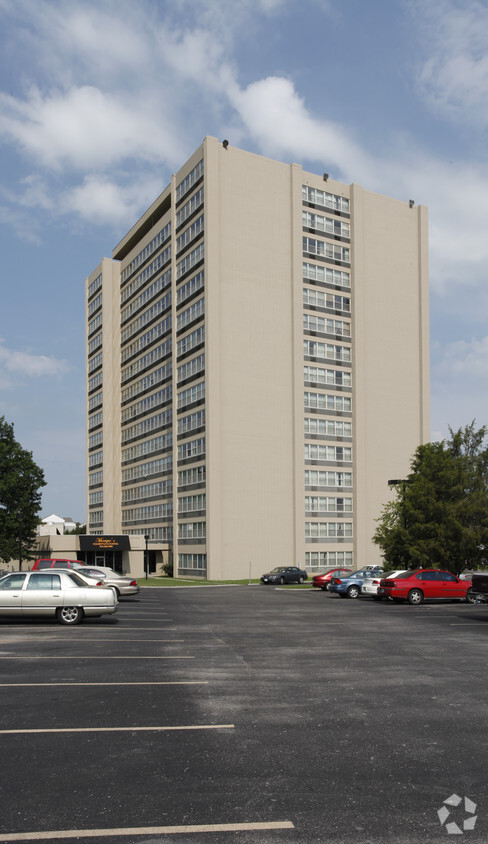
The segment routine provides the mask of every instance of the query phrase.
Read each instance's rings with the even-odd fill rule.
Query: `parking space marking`
[[[209,824],[177,826],[142,827],[102,829],[68,830],[10,833],[0,834],[0,842],[17,841],[44,841],[58,839],[108,837],[112,836],[157,835],[185,834],[200,833],[237,832],[291,829],[295,828],[293,822],[287,821],[234,823],[220,824]]]
[[[66,682],[44,683],[0,683],[0,688],[9,687],[37,687],[66,686],[145,686],[174,685],[197,685],[208,684],[209,681],[141,681],[139,682]]]
[[[38,734],[104,732],[141,732],[145,731],[152,732],[181,731],[203,730],[224,729],[235,729],[235,724],[219,724],[215,725],[195,725],[173,726],[145,726],[109,727],[64,728],[36,728],[4,730],[0,730],[0,735]]]
[[[140,639],[134,640],[134,638],[125,639],[117,638],[107,641],[122,642],[147,642],[170,643],[182,643],[186,640],[180,639]],[[48,641],[61,640],[66,641],[64,636],[49,636]],[[94,642],[98,642],[99,638],[84,638],[83,641]],[[0,639],[0,644],[4,644],[9,642],[12,640],[10,639]],[[103,644],[107,642],[105,638]]]

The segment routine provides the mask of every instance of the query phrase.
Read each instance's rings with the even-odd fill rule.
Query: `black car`
[[[308,577],[307,572],[295,566],[279,566],[274,568],[268,573],[261,576],[261,583],[276,583],[280,584],[289,583],[303,583]]]

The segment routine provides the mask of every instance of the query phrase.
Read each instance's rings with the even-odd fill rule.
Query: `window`
[[[339,361],[348,363],[351,362],[351,351],[350,347],[324,343],[310,340],[304,340],[303,348],[305,356]]]
[[[88,407],[89,412],[91,412],[96,408],[102,405],[103,401],[103,393],[102,391],[97,394],[89,398]]]
[[[203,176],[204,170],[204,162],[202,158],[198,163],[182,181],[176,186],[176,201],[178,202],[199,180]]]
[[[305,472],[305,487],[328,487],[332,488],[337,487],[352,487],[352,472],[325,471],[321,470],[311,470],[307,469]]]
[[[305,565],[308,570],[314,570],[327,568],[342,567],[351,568],[353,564],[352,551],[332,551],[334,552],[323,551],[305,552]]]
[[[319,384],[338,386],[351,387],[352,383],[352,377],[350,371],[326,369],[321,367],[314,367],[304,365],[304,381]]]
[[[305,332],[311,331],[324,334],[339,335],[347,337],[350,337],[351,331],[350,323],[345,322],[341,320],[336,320],[309,314],[303,314],[303,328]]]
[[[178,419],[178,434],[187,433],[198,428],[204,427],[205,423],[205,410],[199,410],[194,413]]]
[[[167,380],[171,377],[172,371],[171,364],[168,363],[126,388],[122,391],[121,398],[122,404],[151,388]]]
[[[350,224],[340,219],[327,217],[303,210],[302,213],[302,225],[307,228],[315,229],[317,231],[339,237],[350,238]]]
[[[306,442],[305,447],[305,460],[324,460],[329,461],[352,462],[352,449],[349,447],[330,445],[322,445],[314,443],[310,444]]]
[[[177,289],[177,303],[178,305],[182,303],[192,296],[196,292],[204,288],[204,270],[201,270],[194,276]]]
[[[204,399],[205,395],[205,383],[204,381],[178,393],[178,410],[197,401]]]
[[[344,213],[349,213],[349,199],[342,196],[337,195],[313,188],[303,184],[302,189],[302,201],[307,202],[337,211],[340,211]]]
[[[153,298],[158,295],[167,287],[171,284],[171,270],[169,269],[158,278],[126,307],[121,311],[121,323],[123,323]]]
[[[327,268],[306,262],[302,263],[303,279],[333,286],[338,286],[351,288],[350,276],[349,272]]]
[[[350,313],[350,305],[351,301],[349,297],[309,288],[303,288],[303,304],[306,306],[333,310],[338,311],[342,311],[348,314]]]
[[[159,255],[137,276],[121,291],[121,304],[123,304],[130,298],[158,271],[171,260],[171,243],[163,251],[163,252]]]
[[[143,399],[131,406],[123,410],[121,416],[121,422],[123,423],[157,407],[171,400],[172,396],[172,387],[170,384],[169,386]]]
[[[205,442],[205,437],[194,440],[185,442],[178,446],[178,460],[181,460],[200,456],[205,454],[206,443]]]
[[[121,379],[122,384],[134,377],[140,372],[167,356],[171,352],[172,344],[170,338],[150,351],[145,355],[122,370]],[[132,350],[129,348],[129,354],[122,353],[122,361],[126,360],[130,355]],[[137,343],[133,345],[138,346]]]
[[[305,496],[305,510],[308,512],[352,512],[352,498],[327,497],[313,496]]]
[[[305,522],[305,538],[352,538],[352,522]]]
[[[203,204],[204,198],[204,191],[201,187],[182,207],[176,214],[176,225],[177,229],[181,225]]]
[[[321,256],[327,259],[346,263],[350,263],[350,249],[331,242],[319,240],[304,236],[302,240],[303,248],[304,253]]]
[[[188,335],[187,335],[177,342],[177,356],[180,357],[184,354],[187,353],[204,342],[205,336],[205,330],[204,326],[200,326],[200,327]]]
[[[103,451],[100,451],[89,455],[89,466],[90,468],[94,467],[103,463]]]
[[[50,574],[44,573],[40,574],[34,573],[30,575],[27,585],[27,590],[48,590],[52,591],[61,589],[61,579],[59,574]]]
[[[178,573],[183,573],[188,570],[197,571],[202,574],[204,574],[206,570],[206,554],[178,554]]]
[[[136,334],[156,318],[165,312],[171,306],[171,292],[169,292],[144,312],[133,322],[122,330],[121,335],[121,344],[125,343]],[[161,333],[163,333],[171,328],[171,316],[168,317],[160,323],[161,327]]]
[[[102,274],[99,274],[91,284],[89,285],[88,290],[88,299],[90,299],[94,294],[102,285]]]
[[[340,437],[352,437],[352,423],[326,419],[322,419],[318,417],[304,418],[304,433],[311,435],[331,436]]]
[[[204,242],[202,241],[196,248],[189,253],[177,264],[176,271],[176,278],[179,279],[195,265],[204,259]]]
[[[144,248],[130,263],[121,273],[121,284],[143,263],[171,236],[171,223],[169,223],[161,229],[148,245],[147,244]]]
[[[181,523],[178,527],[178,537],[180,540],[185,539],[206,539],[206,522],[194,522],[192,523]]]
[[[340,395],[330,394],[331,395],[317,393],[305,392],[304,395],[304,404],[305,408],[315,408],[320,410],[324,410],[342,412],[351,412],[352,408],[351,398]]]
[[[206,479],[206,469],[205,465],[201,465],[183,470],[178,472],[178,486],[181,487],[195,484],[203,484]]]
[[[198,494],[196,495],[186,496],[178,499],[178,513],[205,510],[206,506],[206,494]]]
[[[149,440],[144,441],[128,448],[122,450],[122,462],[125,463],[130,460],[134,460],[150,454],[170,447],[172,443],[172,433],[170,432],[167,434],[158,436]]]
[[[194,303],[189,308],[177,315],[177,330],[180,330],[197,319],[203,317],[205,310],[205,306],[204,297],[203,297]]]
[[[199,218],[192,223],[177,239],[176,246],[177,253],[181,252],[184,248],[202,233],[204,229],[204,215],[202,214]]]
[[[169,426],[172,421],[172,409],[168,407],[168,409],[151,417],[145,419],[136,424],[122,430],[121,442],[124,443],[155,430]]]

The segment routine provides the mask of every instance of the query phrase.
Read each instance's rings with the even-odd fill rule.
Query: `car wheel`
[[[466,595],[466,602],[473,604],[476,603],[477,597],[476,593],[471,589],[468,589]]]
[[[280,585],[284,585],[285,581],[284,577],[280,577],[279,581]]]
[[[408,595],[408,602],[412,605],[418,605],[422,603],[424,599],[423,592],[419,589],[411,589]]]
[[[353,585],[348,588],[347,593],[347,597],[354,599],[358,597],[360,593],[360,590],[358,586]]]
[[[120,599],[120,592],[118,588],[114,586],[115,587],[111,587],[114,589],[117,601]]]
[[[303,576],[300,576],[298,580],[299,584],[303,584],[304,580]]]
[[[83,617],[83,611],[81,607],[64,607],[58,608],[57,613],[57,618],[59,623],[66,625],[75,625],[80,623]]]
[[[324,585],[320,587],[322,591],[328,591],[328,585]]]

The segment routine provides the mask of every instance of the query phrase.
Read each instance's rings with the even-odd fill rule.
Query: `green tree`
[[[13,425],[6,422],[5,417],[1,415],[0,420],[0,560],[7,562],[12,559],[19,559],[19,535],[22,535],[22,557],[28,557],[34,543],[38,521],[38,513],[41,503],[41,489],[45,484],[43,470],[36,465],[30,452],[26,451],[15,439]]]
[[[65,535],[75,535],[86,534],[86,524],[81,524],[78,522],[75,523],[75,528],[68,530],[65,531]]]
[[[488,449],[485,442],[487,431],[485,426],[476,431],[474,422],[455,432],[450,428],[450,440],[419,445],[412,459],[410,475],[397,484],[397,497],[384,507],[373,540],[381,547],[387,566],[396,568],[441,567],[457,573],[465,567],[478,567],[488,554]]]

